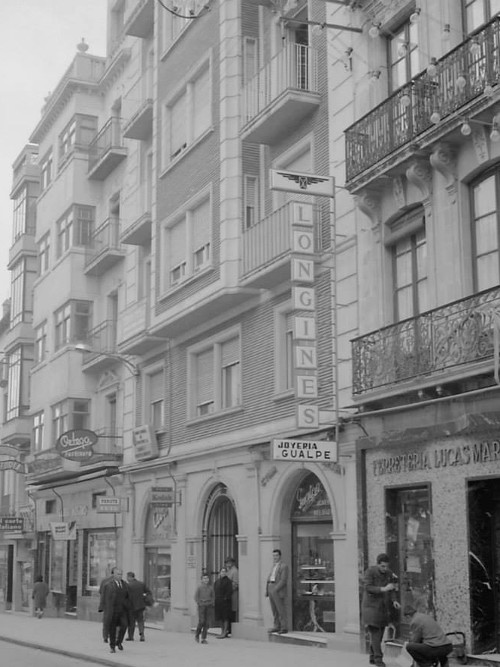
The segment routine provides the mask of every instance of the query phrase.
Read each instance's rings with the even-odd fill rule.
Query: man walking
[[[389,568],[389,558],[386,553],[377,555],[376,565],[368,568],[364,576],[364,589],[362,603],[362,612],[364,624],[368,632],[370,640],[369,657],[369,662],[380,667],[384,667],[382,648],[382,640],[385,628],[390,620],[390,613],[393,608],[400,609],[400,604],[394,598],[394,592],[396,588],[394,575]]]
[[[280,549],[273,549],[273,566],[266,583],[266,597],[269,597],[272,612],[274,621],[274,627],[268,631],[283,634],[288,633],[286,607],[287,599],[288,566],[282,562]]]
[[[129,591],[128,629],[127,641],[133,641],[136,622],[138,627],[141,642],[145,642],[144,627],[144,611],[146,607],[145,600],[145,594],[152,595],[150,590],[142,581],[135,579],[135,572],[127,572],[127,583]]]
[[[116,567],[112,571],[112,578],[103,586],[100,599],[99,610],[103,612],[103,626],[109,627],[109,644],[111,653],[115,653],[115,646],[120,650],[124,650],[122,643],[128,623],[129,595],[127,583],[122,579],[122,570]]]

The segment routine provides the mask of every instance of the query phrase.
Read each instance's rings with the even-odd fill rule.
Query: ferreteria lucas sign
[[[277,460],[298,461],[302,462],[307,460],[318,462],[332,462],[337,461],[337,443],[332,441],[286,440],[281,440],[275,439],[273,442],[273,459]]]
[[[437,447],[430,451],[410,451],[397,455],[376,459],[372,462],[373,474],[377,476],[435,469],[440,470],[451,467],[463,466],[475,464],[489,464],[493,462],[500,462],[500,442],[495,440],[444,447]]]

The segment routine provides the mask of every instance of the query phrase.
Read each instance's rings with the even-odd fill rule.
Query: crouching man
[[[429,667],[439,662],[440,667],[448,667],[448,660],[447,656],[451,653],[453,647],[439,625],[432,616],[418,611],[412,605],[407,605],[403,612],[406,617],[410,619],[410,641],[404,644],[406,649],[419,667]]]

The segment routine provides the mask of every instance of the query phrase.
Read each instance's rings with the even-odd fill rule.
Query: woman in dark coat
[[[35,581],[32,594],[34,610],[36,615],[39,619],[42,618],[44,609],[45,609],[46,605],[47,598],[49,591],[48,585],[44,582],[42,576],[38,576]]]
[[[227,638],[229,631],[229,626],[232,615],[232,595],[233,589],[231,580],[227,576],[227,570],[224,566],[220,571],[220,577],[214,582],[215,602],[215,620],[221,623],[221,633],[217,638]]]

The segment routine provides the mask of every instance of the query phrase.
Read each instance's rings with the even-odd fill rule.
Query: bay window
[[[74,300],[67,303],[56,311],[54,316],[55,322],[55,348],[56,350],[67,344],[81,342],[87,340],[91,328],[92,312],[92,303],[87,301],[78,301]]]

